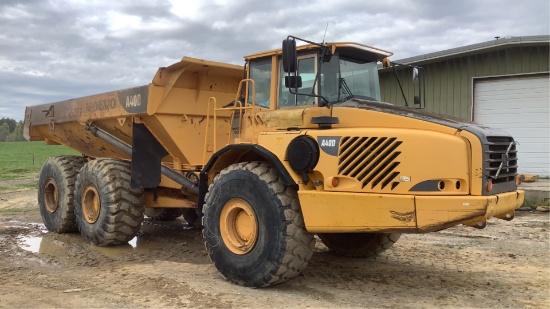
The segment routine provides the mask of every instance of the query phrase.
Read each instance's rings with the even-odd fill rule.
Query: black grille
[[[485,152],[486,154],[484,168],[487,176],[491,179],[494,184],[509,182],[514,182],[517,174],[517,155],[516,144],[512,137],[489,136],[491,137],[487,137],[487,146]]]
[[[396,159],[401,153],[397,148],[403,143],[394,137],[343,137],[340,142],[339,159],[339,174],[344,176],[353,177],[362,183],[362,188],[370,184],[371,190],[378,185],[383,189],[391,183],[390,188],[393,190],[400,182],[391,182],[400,174],[396,169],[400,163]]]

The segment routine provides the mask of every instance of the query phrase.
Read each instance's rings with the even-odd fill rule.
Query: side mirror
[[[419,77],[419,72],[418,68],[414,67],[413,70],[413,78],[412,76],[413,83],[418,83]]]
[[[297,60],[296,41],[293,39],[287,39],[282,41],[282,54],[283,68],[284,72],[288,73],[297,72]]]
[[[301,88],[302,86],[302,80],[301,76],[285,76],[285,87],[288,88]]]

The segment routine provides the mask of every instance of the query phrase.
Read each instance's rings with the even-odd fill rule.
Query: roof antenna
[[[324,45],[326,35],[328,28],[329,23],[327,22],[326,28],[324,34],[322,44]]]

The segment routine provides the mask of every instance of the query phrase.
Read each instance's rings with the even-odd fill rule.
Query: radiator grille
[[[487,138],[487,146],[485,152],[486,153],[484,166],[487,174],[494,184],[499,183],[514,182],[517,174],[517,154],[516,145],[512,137],[507,137],[491,136]]]
[[[401,153],[398,149],[402,142],[393,137],[343,137],[340,142],[338,175],[351,177],[356,179],[362,183],[362,189],[369,185],[372,190],[378,185],[383,189],[391,183],[392,190],[400,183],[393,180],[400,174],[396,169],[401,163],[396,160]]]

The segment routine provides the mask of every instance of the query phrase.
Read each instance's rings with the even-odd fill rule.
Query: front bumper
[[[316,233],[376,232],[391,232],[414,233],[436,231],[460,224],[467,224],[479,228],[490,216],[509,220],[513,218],[514,211],[522,205],[524,200],[524,191],[520,190],[488,196],[421,196],[373,194],[318,191],[308,191],[302,190],[298,192],[306,228],[309,232]]]

